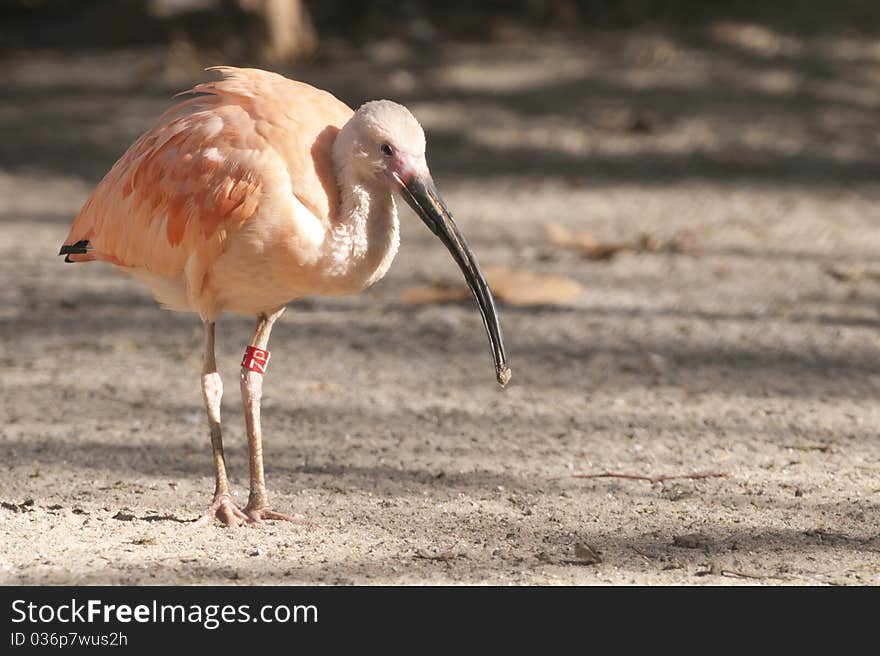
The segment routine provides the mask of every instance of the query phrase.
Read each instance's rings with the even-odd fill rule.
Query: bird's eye
[[[385,157],[390,157],[394,154],[394,149],[388,143],[384,143],[380,145],[380,150]]]

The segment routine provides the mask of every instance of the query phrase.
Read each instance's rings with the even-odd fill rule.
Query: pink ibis
[[[194,86],[191,97],[174,106],[117,161],[80,210],[60,251],[67,262],[105,261],[145,283],[162,306],[175,311],[197,312],[204,324],[205,348],[201,385],[209,424],[215,471],[214,499],[206,517],[230,526],[270,519],[298,521],[270,508],[264,479],[260,418],[262,384],[269,358],[267,347],[273,325],[291,300],[310,295],[343,295],[359,292],[385,275],[399,247],[399,227],[394,194],[399,194],[453,255],[477,301],[489,339],[498,383],[505,385],[510,377],[500,323],[491,292],[472,252],[433,183],[425,158],[426,139],[422,127],[407,108],[387,100],[367,102],[355,112],[328,92],[261,70],[218,67],[223,79]],[[242,362],[240,381],[249,444],[250,495],[243,510],[231,498],[222,445],[220,407],[223,388],[214,357],[215,323],[222,312],[256,315],[256,330]]]

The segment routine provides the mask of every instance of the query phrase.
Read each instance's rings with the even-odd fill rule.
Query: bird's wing
[[[334,137],[353,111],[328,93],[262,70],[222,68],[223,80],[199,85],[189,93],[199,94],[169,109],[152,129],[138,139],[102,180],[76,218],[62,249],[70,261],[105,260],[124,267],[136,267],[164,277],[180,277],[194,253],[201,261],[199,268],[204,270],[222,253],[225,240],[259,213],[260,203],[270,194],[294,196],[320,220],[329,220],[339,201],[331,154]],[[278,189],[278,180],[290,180],[290,189]]]

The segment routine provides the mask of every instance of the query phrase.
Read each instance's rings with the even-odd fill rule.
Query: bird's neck
[[[325,252],[329,261],[327,271],[336,279],[347,279],[353,288],[362,288],[370,285],[382,277],[388,269],[398,249],[399,243],[399,226],[395,203],[389,190],[382,184],[375,182],[367,183],[342,177],[340,187],[342,200],[339,213],[331,224]]]

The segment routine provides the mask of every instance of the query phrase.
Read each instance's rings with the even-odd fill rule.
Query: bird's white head
[[[457,226],[431,178],[425,156],[426,139],[422,127],[409,110],[399,104],[386,100],[364,103],[339,132],[333,146],[334,162],[343,184],[359,184],[375,190],[385,187],[392,192],[399,193],[433,233],[444,243],[461,269],[478,303],[491,344],[497,379],[504,386],[510,378],[500,323],[491,292],[474,255]]]
[[[426,139],[421,125],[406,107],[388,100],[378,100],[364,103],[342,129],[334,145],[334,157],[337,168],[346,169],[349,176],[365,184],[375,180],[385,182],[392,191],[398,191],[400,185],[415,175],[427,176],[428,169],[425,157]]]

